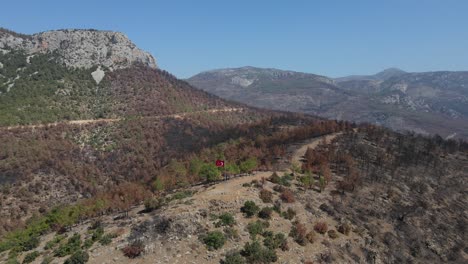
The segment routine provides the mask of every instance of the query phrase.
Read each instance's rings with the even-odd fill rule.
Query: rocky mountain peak
[[[31,54],[37,53],[58,52],[62,61],[69,67],[90,68],[97,65],[107,67],[113,69],[125,68],[130,66],[135,63],[141,63],[152,68],[157,67],[154,57],[150,54],[140,49],[124,34],[119,32],[109,31],[75,29],[53,30],[30,35],[19,34],[11,31],[2,29],[0,32],[0,52],[6,53],[13,49],[21,49]]]

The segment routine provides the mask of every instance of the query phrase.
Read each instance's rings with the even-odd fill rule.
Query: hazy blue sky
[[[52,29],[71,28],[92,28],[121,31],[127,34],[139,47],[152,53],[156,58],[159,66],[182,78],[190,76],[204,70],[248,65],[262,67],[270,67],[316,73],[334,77],[352,74],[374,73],[388,67],[399,67],[408,71],[455,70],[468,70],[468,0],[440,0],[369,0],[277,1],[205,0],[127,1],[77,1],[3,1],[1,9],[0,26],[24,33],[33,33]]]

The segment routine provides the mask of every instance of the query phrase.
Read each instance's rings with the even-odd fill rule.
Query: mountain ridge
[[[27,53],[32,55],[36,53],[59,52],[62,62],[71,67],[88,68],[98,65],[113,69],[125,68],[130,66],[135,63],[141,63],[152,68],[157,68],[156,61],[152,55],[138,48],[124,33],[113,31],[104,31],[88,29],[70,29],[52,30],[28,35],[16,33],[6,29],[0,29],[0,52],[5,53],[10,50],[21,49]]]
[[[369,122],[389,127],[398,130],[407,130],[425,134],[439,134],[445,137],[455,134],[462,138],[468,138],[468,133],[463,131],[468,127],[468,72],[462,71],[453,72],[447,71],[440,71],[416,73],[406,72],[396,68],[390,68],[373,75],[351,76],[339,78],[331,78],[319,75],[274,69],[266,69],[251,67],[232,68],[212,70],[195,75],[186,80],[194,86],[217,95],[221,97],[255,106],[273,109],[308,113],[334,119],[342,119],[359,122]],[[277,73],[272,78],[266,79],[262,76],[263,72]],[[255,71],[262,73],[255,76]]]

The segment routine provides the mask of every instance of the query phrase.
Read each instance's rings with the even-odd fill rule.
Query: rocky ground
[[[454,155],[453,168],[449,167],[450,174],[445,180],[448,192],[440,190],[430,179],[423,182],[424,176],[415,177],[419,185],[407,183],[407,175],[402,172],[405,180],[395,181],[390,185],[364,179],[362,185],[353,192],[340,195],[335,186],[344,178],[334,170],[331,182],[322,193],[318,188],[305,189],[300,181],[301,174],[293,173],[288,169],[277,172],[280,181],[273,179],[271,171],[261,172],[210,185],[200,185],[169,194],[166,205],[150,212],[144,205],[136,206],[127,213],[103,216],[99,220],[106,234],[113,238],[106,243],[99,239],[88,248],[89,263],[245,263],[241,262],[223,262],[227,257],[241,251],[245,257],[246,245],[257,241],[261,244],[266,243],[268,231],[285,236],[286,242],[273,250],[276,255],[275,262],[282,263],[464,263],[468,260],[466,246],[463,242],[466,238],[466,189],[464,190],[463,170],[456,172],[455,168],[466,169],[467,157]],[[291,160],[300,161],[307,148],[318,149],[330,144],[344,144],[347,135],[335,134],[294,145]],[[95,219],[74,227],[64,234],[69,238],[78,232],[84,244],[95,235]],[[270,219],[263,219],[256,214],[248,218],[242,208],[247,201],[253,201],[259,208],[274,207]],[[204,238],[212,231],[219,231],[227,238],[219,249],[209,248]],[[50,234],[43,237],[37,250],[43,255],[51,257],[58,249],[44,249],[58,234]],[[266,221],[270,224],[253,238],[251,226],[258,221]],[[229,225],[219,226],[220,216],[226,213],[233,216],[234,221]],[[67,257],[52,257],[50,262],[43,262],[45,258],[41,256],[32,263],[62,263]],[[293,232],[298,229],[298,221],[303,234],[307,234],[302,241]],[[124,253],[130,246],[138,249],[135,255]],[[326,224],[328,231],[322,232],[317,227],[317,223]],[[8,251],[0,254],[0,261],[7,259]],[[271,200],[264,199],[263,192],[271,193]],[[285,197],[285,188],[291,191],[290,198]],[[246,257],[248,263],[270,263],[250,260]],[[30,252],[26,252],[17,259],[22,260]],[[364,140],[362,144],[374,147],[371,143]],[[287,212],[295,212],[288,216]]]

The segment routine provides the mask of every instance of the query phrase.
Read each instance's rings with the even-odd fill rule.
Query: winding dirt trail
[[[339,135],[343,133],[341,132],[338,132],[334,133],[323,136],[317,138],[313,138],[296,150],[294,152],[291,158],[291,162],[300,165],[308,148],[314,149],[315,148],[325,139],[328,143]]]
[[[251,182],[253,180],[259,180],[270,177],[273,171],[264,171],[262,172],[257,172],[250,176],[245,176],[237,178],[232,179],[218,183],[210,187],[206,191],[196,194],[195,197],[199,200],[205,201],[209,200],[214,199],[225,201],[239,201],[247,193],[242,193],[247,189],[242,188],[242,184]],[[300,164],[301,160],[308,148],[315,149],[324,139],[329,142],[342,133],[338,132],[311,139],[307,141],[298,149],[293,153],[292,159]]]
[[[114,119],[96,119],[74,120],[61,122],[49,123],[45,124],[27,125],[18,125],[14,126],[0,127],[0,129],[5,129],[9,130],[19,128],[41,128],[51,126],[56,126],[60,124],[79,125],[89,124],[96,123],[110,123],[117,122],[125,118],[116,118]],[[190,112],[185,112],[166,115],[153,116],[143,117],[140,118],[144,119],[155,119],[170,118],[174,118],[179,119],[192,114],[207,113],[230,112],[240,112],[246,110],[243,108],[222,108],[218,109],[213,109],[205,110]]]

